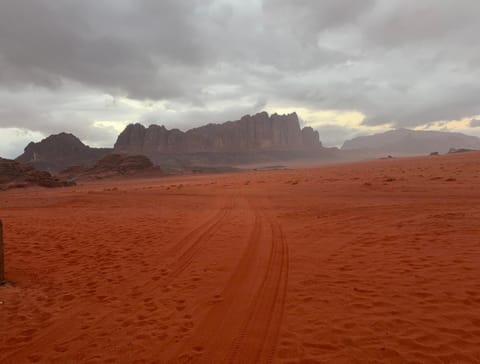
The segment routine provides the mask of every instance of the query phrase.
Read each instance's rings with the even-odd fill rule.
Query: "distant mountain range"
[[[345,142],[341,150],[323,147],[320,141],[318,132],[310,127],[301,128],[297,114],[280,115],[274,114],[269,116],[266,111],[252,116],[248,115],[236,121],[229,121],[222,124],[210,124],[184,132],[177,129],[170,130],[162,126],[151,124],[148,128],[140,124],[130,124],[121,132],[113,148],[92,148],[84,144],[75,135],[64,133],[50,136],[40,142],[28,144],[23,154],[16,159],[18,162],[32,164],[36,169],[57,172],[73,166],[93,166],[100,158],[113,153],[146,156],[166,170],[190,168],[196,166],[235,166],[253,164],[276,163],[280,161],[303,160],[335,162],[339,161],[368,159],[386,155],[424,155],[433,152],[447,153],[451,148],[462,149],[480,149],[480,138],[457,133],[430,131],[418,131],[403,129],[394,130],[369,136],[359,137]]]
[[[462,149],[480,149],[480,138],[459,133],[454,132],[426,131],[403,129],[397,129],[382,133],[366,136],[361,136],[345,142],[341,149],[346,151],[349,150],[359,150],[385,154],[408,155],[424,155],[432,152],[447,153],[451,148]]]
[[[110,153],[139,154],[147,156],[156,164],[163,166],[183,167],[194,165],[234,165],[314,157],[325,151],[328,155],[329,148],[322,148],[318,132],[309,127],[301,128],[297,114],[281,115],[274,114],[269,116],[266,111],[252,116],[248,115],[237,121],[231,121],[220,124],[210,124],[184,132],[177,129],[169,130],[163,126],[151,125],[147,128],[140,124],[129,124],[119,136],[113,148],[92,148],[84,144],[72,134],[63,133],[52,135],[38,143],[30,143],[16,161],[33,164],[35,168],[56,172],[75,165],[92,165],[102,157]]]

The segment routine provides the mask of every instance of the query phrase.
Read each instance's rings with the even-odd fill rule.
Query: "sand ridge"
[[[386,160],[289,170],[90,183],[55,191],[38,188],[3,192],[0,201],[0,213],[5,225],[7,278],[15,283],[0,291],[0,363],[38,362],[107,362],[292,363],[363,363],[367,362],[480,363],[480,229],[475,222],[480,218],[480,191],[474,187],[480,180],[479,153],[468,153],[461,155]]]

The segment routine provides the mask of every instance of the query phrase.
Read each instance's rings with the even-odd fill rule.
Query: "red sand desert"
[[[87,183],[74,188],[52,189],[35,188],[0,193],[0,211],[5,227],[6,272],[10,284],[0,289],[0,363],[84,363],[224,363],[480,363],[480,153],[467,153],[459,155],[385,160],[302,169]]]

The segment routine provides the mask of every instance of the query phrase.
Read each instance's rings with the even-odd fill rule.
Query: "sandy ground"
[[[165,363],[187,362],[214,363],[480,363],[480,153],[447,156],[388,160],[305,169],[91,183],[72,188],[51,190],[38,188],[0,193],[0,215],[4,222],[7,277],[12,283],[0,289],[0,363],[52,362],[57,363]]]

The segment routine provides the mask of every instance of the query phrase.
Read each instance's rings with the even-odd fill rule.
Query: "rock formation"
[[[163,126],[151,125],[147,128],[140,124],[131,124],[120,134],[114,147],[115,152],[138,153],[150,156],[162,153],[241,152],[270,151],[289,151],[320,150],[321,146],[318,133],[308,126],[302,130],[296,113],[285,115],[274,114],[270,117],[265,111],[253,116],[247,115],[236,121],[232,121],[221,124],[210,124],[183,132],[177,129],[168,130]]]
[[[20,163],[9,159],[0,158],[0,184],[4,184],[9,183],[23,177],[35,170],[32,166],[25,164]]]
[[[0,158],[0,190],[15,188],[26,187],[35,185],[45,187],[61,187],[71,185],[71,183],[58,177],[52,176],[49,172],[36,170],[30,165],[11,160]]]
[[[76,166],[68,168],[61,172],[60,174],[71,179],[75,179],[85,177],[92,179],[98,179],[123,175],[124,176],[140,175],[147,173],[153,173],[157,175],[162,174],[162,170],[154,165],[146,156],[140,155],[110,154],[105,156],[95,163],[95,165],[91,167],[83,166]]]
[[[111,153],[146,156],[156,164],[171,170],[184,170],[194,166],[232,166],[263,162],[275,162],[291,159],[315,158],[327,150],[320,144],[318,132],[310,127],[301,128],[297,114],[281,115],[274,114],[270,116],[265,112],[253,116],[247,115],[236,121],[231,121],[220,124],[210,124],[183,132],[178,129],[169,130],[163,126],[151,125],[147,128],[140,124],[129,124],[118,137],[113,149],[103,148],[92,148],[84,144],[72,134],[62,133],[50,136],[38,143],[30,143],[17,161],[30,164],[39,170],[45,170],[53,173],[70,168],[70,172],[85,172],[103,157]]]
[[[98,171],[115,171],[121,173],[128,173],[143,170],[149,169],[153,167],[153,163],[146,157],[142,155],[129,155],[111,154],[104,157],[97,162],[91,170]]]
[[[73,165],[85,164],[89,165],[94,163],[103,156],[109,153],[112,149],[102,148],[91,148],[83,143],[74,135],[65,133],[61,133],[56,135],[52,135],[37,143],[30,142],[25,149],[23,154],[16,159],[18,162],[31,164],[36,168],[40,170],[47,170],[51,172],[55,172]]]

